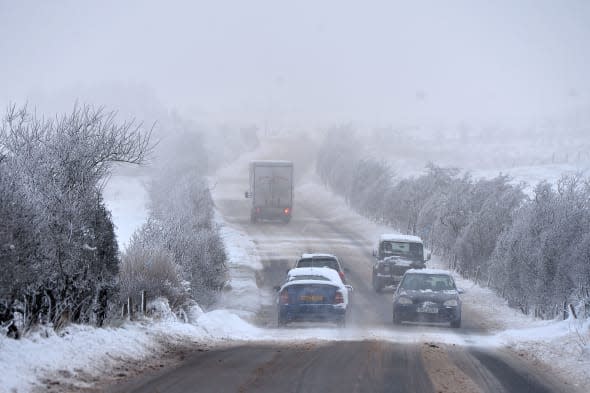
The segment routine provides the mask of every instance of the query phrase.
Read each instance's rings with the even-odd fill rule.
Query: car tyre
[[[344,328],[346,325],[346,318],[347,317],[343,316],[337,320],[337,326],[340,328]]]
[[[458,319],[450,322],[450,327],[453,328],[460,328],[461,326],[461,319]]]
[[[399,315],[394,312],[392,317],[392,321],[394,325],[401,325],[402,322],[399,316]]]
[[[277,321],[277,324],[278,328],[281,328],[286,326],[287,324],[286,320],[282,318],[279,317]]]

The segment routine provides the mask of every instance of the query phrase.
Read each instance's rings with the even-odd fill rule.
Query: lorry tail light
[[[334,304],[340,304],[344,303],[344,298],[342,292],[338,291],[336,291],[334,298]]]
[[[282,304],[288,304],[289,302],[289,295],[287,290],[284,290],[280,293],[279,298],[279,303]]]
[[[290,208],[286,208],[283,210],[285,215],[289,215],[290,213]]]

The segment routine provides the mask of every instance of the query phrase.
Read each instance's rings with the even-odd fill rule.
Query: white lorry
[[[251,212],[251,222],[255,222],[261,219],[279,219],[289,223],[292,215],[293,203],[293,163],[289,161],[266,160],[250,161],[249,172],[249,191],[246,191],[245,197],[252,199]]]

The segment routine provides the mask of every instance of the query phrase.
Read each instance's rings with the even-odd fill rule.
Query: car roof
[[[301,268],[294,268],[289,270],[288,274],[289,278],[299,276],[320,276],[324,277],[333,282],[341,286],[343,285],[342,281],[338,273],[334,270],[330,268],[324,267],[305,267]]]
[[[408,269],[405,274],[415,274],[436,275],[446,275],[451,276],[451,272],[447,271],[448,270],[436,269]]]
[[[385,241],[396,241],[407,242],[422,243],[422,239],[420,237],[411,235],[393,234],[382,234],[380,237],[380,242]]]
[[[301,255],[301,259],[321,258],[329,258],[338,259],[335,255],[326,253],[304,253]]]

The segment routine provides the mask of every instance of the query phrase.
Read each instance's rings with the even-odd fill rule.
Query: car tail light
[[[290,208],[285,208],[284,210],[284,214],[287,215],[291,214],[290,213]]]
[[[338,291],[336,291],[334,298],[334,304],[340,304],[344,303],[344,298],[342,292]]]
[[[343,272],[341,271],[339,271],[339,274],[342,281],[343,283],[345,280],[345,276]]]
[[[289,295],[287,290],[285,290],[281,292],[279,296],[279,303],[282,304],[288,304],[289,302]]]

